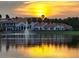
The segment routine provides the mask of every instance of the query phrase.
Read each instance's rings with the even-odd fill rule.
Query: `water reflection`
[[[21,54],[22,57],[79,57],[79,52],[78,54],[79,50],[79,36],[66,35],[60,34],[39,34],[29,35],[28,41],[26,44],[26,40],[24,35],[23,34],[23,33],[19,35],[12,35],[14,34],[11,35],[0,35],[1,39],[0,40],[0,55],[2,51],[2,54],[4,50],[3,50],[4,48],[7,53],[5,54],[9,53],[10,56],[11,52],[16,53],[16,52],[13,52],[13,49],[15,49],[15,51],[16,51],[20,54]],[[13,33],[15,34],[17,33]]]
[[[25,56],[26,56],[27,52],[29,56],[27,57],[79,57],[79,53],[76,52],[79,52],[79,49],[68,49],[67,46],[63,46],[63,44],[60,48],[60,46],[51,45],[47,46],[49,45],[43,45],[41,46],[29,47],[30,48],[25,47],[25,48],[18,47],[18,52],[19,52]]]

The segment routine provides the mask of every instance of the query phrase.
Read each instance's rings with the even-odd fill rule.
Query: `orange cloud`
[[[62,16],[66,17],[67,16],[74,16],[74,15],[78,16],[79,14],[78,9],[79,11],[79,2],[66,2],[62,1],[64,2],[60,2],[46,1],[41,2],[37,1],[39,2],[32,2],[27,4],[25,1],[24,4],[20,6],[19,7],[14,9],[14,10],[17,14],[27,16],[27,15],[32,16],[39,16],[43,14],[47,16],[48,17],[58,16],[57,17],[59,16],[62,17]]]

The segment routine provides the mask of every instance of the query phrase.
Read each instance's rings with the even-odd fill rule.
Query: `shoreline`
[[[33,31],[34,33],[43,34],[59,34],[72,35],[79,35],[79,31]]]
[[[79,35],[79,31],[55,31],[43,30],[39,30],[35,31],[28,31],[30,32],[38,34],[59,34],[72,35]],[[12,33],[24,33],[24,31],[20,31],[12,32],[7,31],[9,32],[0,32],[0,34],[6,34],[9,33],[7,34]]]

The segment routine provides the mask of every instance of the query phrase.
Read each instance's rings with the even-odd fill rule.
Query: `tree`
[[[32,22],[37,22],[37,18],[32,18]]]
[[[31,24],[32,21],[31,18],[28,18],[27,20],[28,24]]]
[[[16,19],[18,19],[17,15],[15,18]]]
[[[58,23],[62,23],[62,19],[60,17],[58,20]]]
[[[2,16],[0,13],[0,18],[1,20]]]
[[[10,17],[7,13],[6,15],[6,19],[9,19]]]
[[[73,28],[73,30],[79,30],[79,19],[78,21],[79,18],[75,17],[69,17],[65,19],[64,22],[64,23],[72,26]]]
[[[46,17],[43,21],[44,23],[48,21],[48,19]]]
[[[42,19],[40,18],[38,18],[38,22],[41,23],[42,21]]]

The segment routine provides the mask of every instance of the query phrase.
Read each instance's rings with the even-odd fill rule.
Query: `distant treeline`
[[[58,18],[50,19],[46,18],[43,20],[40,18],[28,18],[27,20],[29,24],[32,22],[37,22],[42,23],[40,22],[49,23],[63,23],[69,25],[70,25],[74,28],[72,29],[76,31],[79,30],[79,17],[66,17],[68,18],[60,19],[62,18]]]

